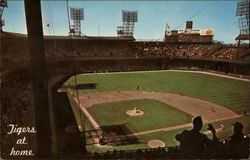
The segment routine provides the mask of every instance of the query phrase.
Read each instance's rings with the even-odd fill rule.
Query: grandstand
[[[184,43],[166,40],[170,38],[165,35],[165,41],[138,41],[130,35],[113,37],[109,36],[58,36],[54,35],[40,36],[42,26],[38,27],[42,18],[30,16],[38,11],[30,7],[31,0],[26,0],[26,5],[28,24],[28,35],[8,32],[0,32],[1,42],[1,158],[14,158],[10,154],[12,148],[23,150],[32,150],[36,155],[27,158],[45,159],[141,159],[220,158],[249,158],[249,152],[249,58],[249,44],[243,44],[239,46],[212,41],[213,35],[208,36],[209,41],[187,41],[190,37],[185,38]],[[215,127],[219,140],[201,155],[185,155],[174,136],[191,127],[193,112],[199,112],[197,103],[202,101],[206,104],[217,106],[215,113],[212,108],[201,114],[204,119],[204,126],[201,131],[211,138],[211,134],[207,129],[207,124],[211,122]],[[8,134],[9,124],[15,124],[19,126],[35,126],[38,132],[37,134],[24,133],[20,135]],[[136,124],[125,114],[126,108],[136,111],[141,109],[146,112],[138,120],[142,119],[143,125]],[[234,140],[232,125],[239,121],[243,126],[239,139]],[[164,146],[149,147],[148,142],[153,139],[159,139],[164,142]],[[220,110],[224,119],[212,120],[205,117],[212,114],[219,116]],[[170,96],[169,104],[159,100],[160,93]],[[25,136],[28,140],[28,145],[20,145],[15,142]],[[197,108],[192,112],[179,108],[191,105]],[[111,114],[110,120],[99,113]],[[100,128],[96,127],[89,115],[99,124]],[[176,118],[166,119],[165,114]],[[17,156],[18,159],[28,159],[24,156]],[[150,130],[155,130],[147,134],[142,133]],[[187,98],[186,104],[179,104]],[[191,29],[190,21],[186,28]],[[150,105],[156,106],[155,112]],[[121,106],[116,110],[112,107],[116,106]],[[220,128],[222,123],[226,130]],[[93,86],[86,89],[82,86]],[[173,96],[180,99],[172,100]],[[33,3],[39,5],[39,0]],[[88,109],[87,103],[92,104]],[[177,129],[170,128],[177,125]],[[226,113],[233,114],[227,117]],[[178,128],[178,125],[186,126]],[[168,127],[168,131],[162,130]],[[191,102],[192,98],[196,100]]]

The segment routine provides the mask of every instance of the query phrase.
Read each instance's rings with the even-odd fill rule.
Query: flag
[[[170,25],[166,24],[166,28],[169,29],[170,27]]]

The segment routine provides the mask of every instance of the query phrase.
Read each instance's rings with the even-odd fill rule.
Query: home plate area
[[[152,140],[148,141],[148,146],[152,148],[154,148],[165,147],[165,143],[163,141],[159,140],[155,139],[157,140]]]

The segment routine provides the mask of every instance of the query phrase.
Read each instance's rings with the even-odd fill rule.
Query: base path
[[[129,100],[144,99],[150,99],[157,100],[164,103],[176,108],[191,115],[196,116],[200,115],[203,119],[204,123],[209,123],[235,118],[242,116],[224,107],[211,102],[206,101],[196,98],[177,94],[173,94],[162,92],[135,91],[113,91],[111,92],[105,92],[86,94],[79,97],[80,101],[80,106],[85,115],[97,130],[100,126],[95,120],[88,112],[86,108],[90,107],[96,104]],[[158,129],[148,131],[144,131],[140,134],[145,134],[162,130],[168,131],[171,130],[183,128],[192,125],[190,124],[184,124],[182,125],[176,126]],[[77,99],[75,96],[74,99],[77,103]]]

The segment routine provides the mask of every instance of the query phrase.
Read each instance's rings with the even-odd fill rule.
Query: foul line
[[[73,98],[83,112],[88,119],[91,123],[95,129],[99,129],[100,127],[100,126],[95,120],[92,116],[87,110],[84,106],[83,107],[81,103],[80,106],[79,105],[79,103],[78,103],[76,98],[72,95],[70,96],[73,96]]]

